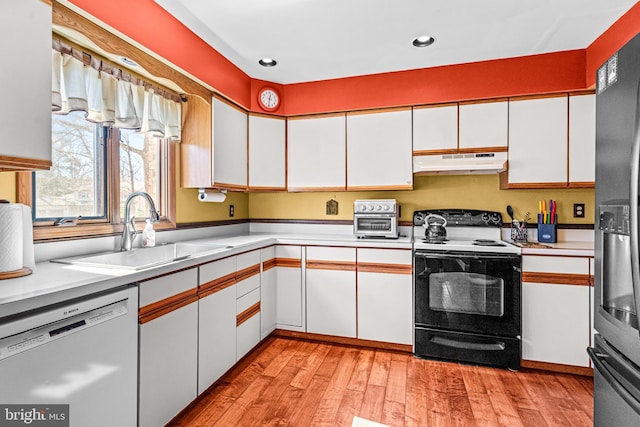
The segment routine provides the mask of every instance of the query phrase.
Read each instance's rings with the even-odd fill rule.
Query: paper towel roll
[[[223,202],[226,198],[226,193],[217,191],[200,191],[198,196],[198,200],[201,202]]]
[[[23,243],[24,239],[23,224],[23,210],[22,205],[12,204],[0,204],[0,272],[8,272],[18,270],[24,267],[23,263],[24,253]]]
[[[29,206],[18,204],[0,204],[0,273],[12,272],[27,267],[35,272],[35,264],[31,210]]]

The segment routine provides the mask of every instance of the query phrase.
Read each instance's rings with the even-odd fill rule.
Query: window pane
[[[102,135],[103,128],[84,119],[85,112],[76,112],[66,115],[52,115],[52,168],[48,171],[39,171],[34,173],[34,218],[43,220],[62,217],[94,217],[106,218],[105,185],[105,153]]]
[[[143,134],[137,131],[120,129],[120,216],[124,218],[124,204],[128,195],[134,191],[144,191],[150,195],[156,205],[156,209],[160,210],[160,186],[159,145],[162,140],[149,134]],[[130,213],[138,218],[149,217],[149,208],[146,202],[141,196],[133,200]]]

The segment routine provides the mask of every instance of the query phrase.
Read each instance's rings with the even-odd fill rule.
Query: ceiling
[[[635,0],[328,0],[154,0],[251,77],[278,83],[286,84],[431,67],[586,48],[600,35],[635,4]],[[412,45],[413,38],[426,34],[435,37],[435,43],[429,47],[417,48]],[[268,57],[278,60],[275,67],[266,68],[259,65],[258,59]]]

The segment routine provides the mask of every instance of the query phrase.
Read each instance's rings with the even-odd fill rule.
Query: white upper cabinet
[[[288,190],[293,191],[312,191],[316,190],[337,191],[344,191],[346,187],[346,122],[345,113],[335,115],[324,115],[300,118],[288,118],[287,128],[288,144],[287,150],[288,160]]]
[[[567,151],[568,125],[568,96],[562,96],[531,99],[509,100],[509,141],[508,164],[508,186],[517,188],[518,184],[525,184],[532,187],[559,187],[566,186],[567,180],[567,169],[568,155]]]
[[[286,186],[286,144],[285,137],[286,121],[282,118],[269,117],[254,115],[249,115],[249,189],[254,190],[284,190]]]
[[[51,165],[51,52],[52,6],[43,1],[12,0],[3,3],[3,12],[0,17],[0,35],[4,40],[2,44],[3,61],[0,70],[0,78],[4,83],[3,96],[6,101],[0,105],[0,127],[3,131],[3,142],[0,146],[0,169],[13,170],[49,169]]]
[[[509,109],[508,100],[499,101],[466,103],[461,103],[459,109],[459,147],[461,151],[477,151],[482,149],[500,151],[506,151],[508,145]]]
[[[212,103],[213,148],[212,152],[213,174],[212,181],[215,186],[233,189],[245,190],[247,186],[247,114],[243,111],[214,96]]]
[[[412,158],[412,109],[399,109],[372,113],[348,113],[347,118],[347,190],[392,189],[411,189],[413,185]]]
[[[422,107],[415,107],[413,110],[413,150],[415,156],[427,152],[427,154],[437,151],[456,152],[458,148],[458,104],[447,104],[441,105]]]
[[[584,95],[569,95],[569,186],[585,186],[594,187],[595,178],[595,94],[588,94]]]

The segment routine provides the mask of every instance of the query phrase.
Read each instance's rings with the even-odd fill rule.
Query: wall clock
[[[259,91],[258,96],[259,105],[263,110],[268,111],[273,111],[277,110],[280,105],[280,97],[278,93],[275,89],[269,87],[265,87]]]

